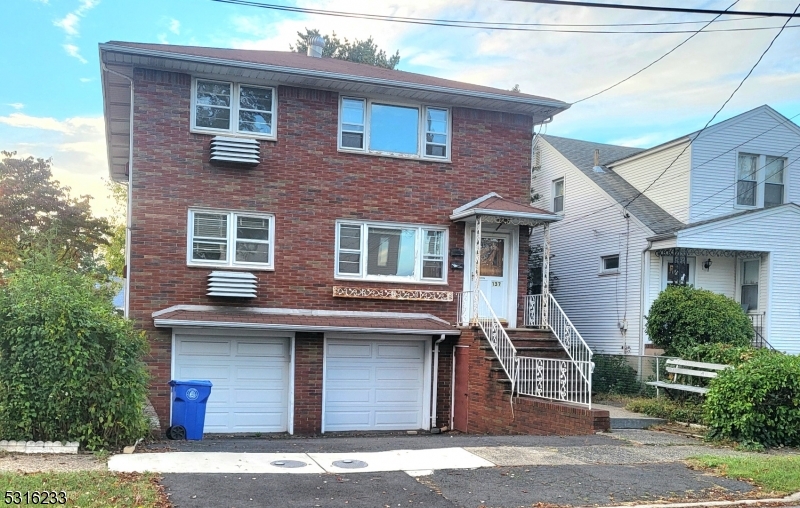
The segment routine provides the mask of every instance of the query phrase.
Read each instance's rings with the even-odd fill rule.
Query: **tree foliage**
[[[106,186],[111,195],[115,203],[109,222],[110,230],[107,244],[100,245],[99,249],[102,262],[106,267],[111,275],[118,277],[124,278],[126,233],[127,217],[127,200],[128,198],[127,185],[111,181],[106,181]]]
[[[70,189],[52,179],[51,159],[15,158],[16,153],[3,151],[0,160],[0,272],[19,266],[24,250],[40,248],[43,240],[42,232],[48,231],[53,235],[49,240],[60,247],[55,258],[57,262],[75,267],[80,265],[82,261],[92,257],[96,247],[107,242],[105,238],[109,231],[109,225],[106,219],[93,217],[90,205],[91,197],[86,195],[76,198],[69,196]]]
[[[367,64],[388,69],[395,69],[400,60],[399,50],[389,58],[384,50],[378,48],[371,36],[365,40],[356,39],[351,42],[346,38],[340,40],[334,31],[329,35],[322,36],[318,29],[306,29],[305,33],[297,32],[298,38],[294,46],[290,45],[290,50],[302,53],[306,53],[313,36],[321,36],[325,42],[322,56],[332,58]]]
[[[34,254],[9,276],[0,288],[0,433],[5,439],[78,441],[87,449],[115,448],[132,443],[148,431],[148,423],[143,414],[147,385],[147,373],[142,358],[148,348],[143,332],[134,330],[132,322],[121,317],[114,310],[109,289],[79,271],[59,264],[54,253],[45,249]]]
[[[766,350],[760,350],[735,368],[722,371],[712,380],[705,404],[705,415],[712,437],[731,439],[746,445],[769,447],[800,445],[800,357]]]
[[[738,346],[746,346],[750,344],[753,332],[752,324],[737,302],[731,298],[702,289],[696,289],[690,286],[669,286],[659,295],[650,308],[646,328],[648,335],[654,344],[664,349],[668,356],[681,356],[690,348],[699,344],[722,343]]]

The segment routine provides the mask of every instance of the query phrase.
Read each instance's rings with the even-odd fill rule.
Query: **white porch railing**
[[[552,294],[546,295],[526,295],[524,326],[551,330],[574,364],[579,368],[585,384],[585,390],[591,394],[592,352],[575,327],[571,322]],[[545,297],[548,301],[548,309],[545,318],[543,310]]]
[[[579,404],[591,407],[591,389],[592,353],[555,300],[550,296],[550,315],[547,323],[541,323],[541,295],[531,295],[527,296],[525,323],[529,326],[537,326],[551,330],[569,356],[569,360],[520,356],[499,319],[497,317],[484,293],[479,290],[478,294],[482,316],[477,316],[477,323],[492,348],[502,367],[512,384],[511,393]],[[463,292],[456,295],[458,313],[456,322],[461,326],[470,325],[469,310],[473,308],[472,292]],[[532,321],[528,318],[535,314],[539,316],[539,321]],[[538,308],[540,312],[534,312]]]

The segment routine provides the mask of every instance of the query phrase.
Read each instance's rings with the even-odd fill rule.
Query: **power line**
[[[585,25],[533,24],[522,24],[500,23],[405,17],[325,10],[263,3],[251,0],[210,0],[215,2],[288,12],[377,21],[391,22],[420,25],[487,30],[522,32],[577,33],[596,34],[670,34],[695,33],[697,30],[573,30],[557,28],[533,28],[529,26],[616,26],[623,27],[650,26],[646,24]],[[778,26],[723,28],[703,31],[707,33],[754,31],[770,30],[782,28]],[[796,28],[800,25],[790,25],[784,28]]]
[[[696,139],[711,123],[730,101],[750,76],[784,30],[784,28],[782,28],[773,38],[754,64],[743,78],[738,85],[693,139]],[[676,157],[645,189],[641,191],[624,206],[629,206],[637,199],[646,192],[664,175],[692,144],[693,140],[691,140]],[[794,11],[795,14],[800,7],[799,2]],[[790,18],[787,18],[784,27],[789,23]]]
[[[631,10],[636,10],[662,12],[692,13],[697,14],[722,14],[752,16],[779,17],[785,17],[789,18],[800,17],[796,12],[789,13],[762,11],[735,11],[729,12],[717,10],[673,7],[632,5],[628,4],[604,3],[562,0],[505,0],[508,1],[566,6],[616,9]]]
[[[622,84],[643,72],[668,56],[682,46],[688,42],[724,14],[719,14],[702,27],[680,43],[664,54],[649,64],[625,78],[597,92],[572,103],[572,105],[588,100],[614,88]],[[739,0],[735,0],[726,10],[728,10],[737,4]]]

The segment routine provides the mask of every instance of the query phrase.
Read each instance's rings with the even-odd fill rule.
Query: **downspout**
[[[436,413],[437,409],[438,383],[438,366],[439,344],[445,340],[446,336],[445,334],[441,334],[439,339],[434,344],[433,373],[433,384],[431,392],[432,393],[431,410],[431,428],[436,428]]]
[[[106,65],[102,60],[102,55],[100,56],[101,68],[105,71],[125,79],[130,82],[130,88],[129,143],[128,176],[128,190],[126,228],[125,251],[125,269],[126,267],[124,290],[124,317],[129,318],[129,312],[130,278],[131,268],[130,264],[131,258],[130,254],[131,242],[132,212],[132,186],[133,164],[134,102],[134,84],[133,79],[123,74],[110,69]]]

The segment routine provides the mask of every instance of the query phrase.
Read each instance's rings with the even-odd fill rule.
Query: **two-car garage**
[[[223,334],[218,328],[215,332],[174,330],[172,377],[176,379],[207,379],[214,383],[207,407],[205,433],[292,432],[295,397],[306,397],[321,390],[321,428],[322,432],[362,430],[412,430],[429,428],[431,391],[431,335],[327,335],[318,339],[322,362],[312,368],[322,372],[320,388],[320,376],[294,376],[295,366],[293,332],[283,336],[247,331],[226,330]],[[304,354],[299,361],[308,361]]]

